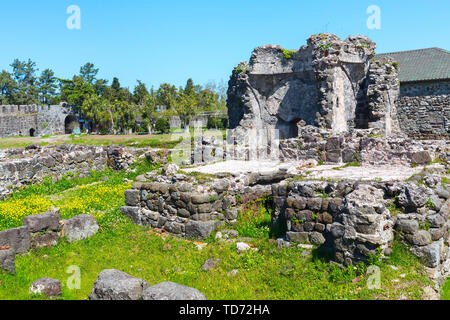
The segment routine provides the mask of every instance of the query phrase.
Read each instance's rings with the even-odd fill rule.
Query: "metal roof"
[[[450,52],[446,50],[434,47],[432,48],[398,52],[386,53],[376,55],[376,58],[381,58],[389,56],[391,57],[399,63],[399,80],[402,82],[412,82],[438,80],[446,80],[450,79]]]

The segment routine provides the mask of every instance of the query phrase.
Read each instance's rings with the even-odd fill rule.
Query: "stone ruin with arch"
[[[4,105],[0,106],[0,138],[23,136],[37,136],[59,134],[71,134],[75,128],[79,128],[79,118],[72,108],[65,103],[58,105],[48,105],[43,106],[33,105]]]

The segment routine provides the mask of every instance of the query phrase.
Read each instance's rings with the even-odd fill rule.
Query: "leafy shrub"
[[[168,121],[163,118],[160,118],[156,121],[155,125],[155,129],[157,132],[164,133],[168,133],[170,130],[170,125]]]
[[[217,129],[221,130],[226,129],[227,125],[227,119],[218,118],[214,117],[210,117],[209,119],[208,117],[207,128],[210,129]]]
[[[289,50],[283,49],[283,55],[286,60],[292,59],[293,55],[297,52],[294,50]]]

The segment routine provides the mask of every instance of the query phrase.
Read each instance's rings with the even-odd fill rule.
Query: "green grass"
[[[394,299],[403,294],[412,299],[421,299],[421,289],[429,283],[417,258],[411,255],[406,247],[396,241],[392,254],[387,261],[380,263],[382,286],[380,290],[369,290],[366,285],[367,276],[364,267],[340,269],[329,264],[330,253],[322,249],[314,251],[312,255],[304,257],[301,250],[294,246],[287,249],[278,248],[272,239],[277,237],[270,230],[270,198],[260,199],[248,204],[246,213],[240,217],[234,228],[238,230],[241,237],[251,237],[248,241],[260,250],[238,255],[235,243],[215,240],[212,236],[206,241],[210,244],[199,251],[194,244],[177,237],[161,237],[149,228],[135,225],[118,210],[124,203],[123,191],[102,193],[102,189],[116,187],[118,191],[129,186],[123,182],[124,177],[132,179],[137,175],[156,168],[147,163],[137,164],[135,173],[94,172],[87,178],[67,177],[53,184],[48,182],[17,191],[11,199],[0,202],[0,206],[13,200],[24,201],[32,197],[42,197],[61,205],[63,216],[72,216],[84,212],[69,206],[76,198],[83,202],[98,198],[98,202],[94,201],[90,213],[96,217],[100,227],[99,233],[89,239],[71,244],[62,239],[56,247],[40,249],[16,257],[16,277],[0,272],[0,299],[42,299],[30,295],[28,289],[32,282],[42,277],[51,277],[61,280],[63,287],[62,299],[75,300],[87,300],[96,277],[102,270],[112,268],[121,270],[131,275],[144,279],[151,285],[164,281],[172,281],[196,288],[205,293],[208,299],[266,300],[271,299],[301,300],[306,299]],[[74,265],[81,269],[81,289],[71,291],[66,284],[71,274],[66,273],[67,268]],[[207,272],[201,271],[201,267],[206,260],[220,258],[218,268]],[[236,276],[228,276],[228,272],[234,269],[240,270]],[[399,270],[390,269],[391,264],[397,266]],[[406,274],[405,278],[398,277],[402,273]],[[395,284],[392,279],[400,279]]]

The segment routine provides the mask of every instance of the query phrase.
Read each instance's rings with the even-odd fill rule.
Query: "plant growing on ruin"
[[[432,201],[431,198],[429,198],[425,206],[430,209],[434,209],[435,206]]]
[[[331,44],[330,43],[326,43],[320,42],[318,45],[320,49],[324,52],[328,50],[331,46]]]
[[[293,55],[297,52],[294,50],[289,50],[283,49],[283,53],[284,59],[288,60],[293,58]]]
[[[428,221],[423,221],[419,222],[419,229],[427,231],[431,229],[432,228],[432,224]]]

